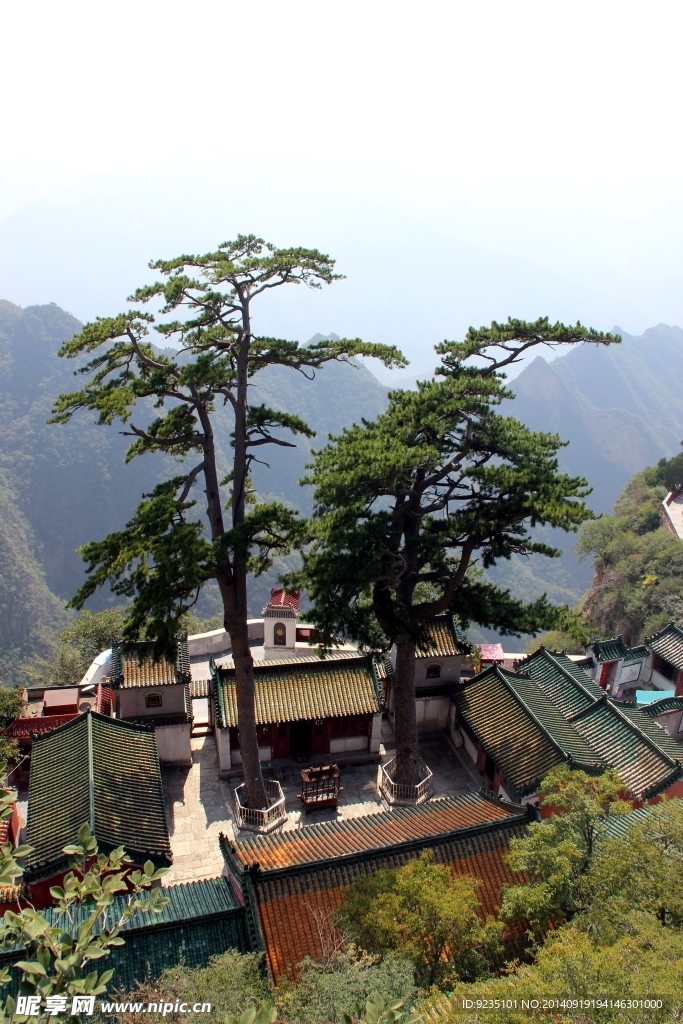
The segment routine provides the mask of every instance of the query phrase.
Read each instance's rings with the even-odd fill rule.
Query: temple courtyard
[[[173,863],[165,882],[171,884],[216,877],[223,872],[223,859],[219,844],[220,832],[232,838],[250,833],[237,833],[234,815],[234,790],[241,780],[237,778],[220,779],[217,752],[213,734],[192,736],[192,768],[164,768],[162,772]],[[378,762],[345,764],[341,757],[342,791],[338,810],[328,809],[304,813],[297,795],[300,791],[300,765],[289,759],[272,762],[265,775],[280,780],[286,801],[287,819],[280,830],[296,830],[315,823],[371,815],[389,809],[377,790]],[[453,750],[444,734],[424,740],[421,753],[434,775],[433,797],[456,796],[479,790],[482,779],[461,751]],[[385,762],[395,755],[395,745],[390,726],[385,716],[382,731],[381,760]]]

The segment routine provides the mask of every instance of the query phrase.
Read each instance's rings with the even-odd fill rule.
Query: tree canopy
[[[435,864],[430,850],[398,869],[383,869],[370,877],[360,877],[353,882],[337,915],[338,922],[363,949],[382,954],[394,949],[414,962],[416,983],[425,990],[435,984],[442,988],[449,987],[456,980],[475,978],[489,973],[493,962],[500,949],[501,924],[491,919],[481,920],[477,892],[481,882],[469,876],[455,877],[447,866]]]
[[[314,521],[302,572],[290,580],[306,588],[315,605],[313,619],[328,644],[340,633],[373,646],[396,644],[396,732],[399,781],[414,784],[418,761],[413,687],[415,645],[425,644],[427,619],[450,610],[466,625],[471,621],[515,635],[570,624],[571,614],[552,608],[544,597],[527,605],[491,583],[481,572],[516,553],[559,557],[559,551],[534,539],[532,529],[540,523],[571,532],[592,515],[584,500],[590,492],[585,479],[558,473],[559,436],[532,431],[496,410],[503,400],[514,397],[505,382],[505,370],[531,348],[581,343],[611,344],[620,338],[577,325],[569,327],[542,318],[532,324],[517,320],[469,331],[463,342],[444,342],[435,349],[442,359],[433,379],[419,382],[415,391],[392,391],[388,409],[375,420],[347,429],[318,452],[307,482],[314,486]]]
[[[278,287],[303,284],[315,290],[338,279],[332,259],[316,250],[297,247],[279,249],[256,236],[240,236],[209,253],[152,262],[162,279],[138,289],[130,299],[137,304],[161,303],[157,316],[139,308],[91,322],[59,351],[65,358],[89,357],[77,372],[88,379],[80,390],[61,396],[54,408],[54,422],[66,423],[80,410],[95,410],[102,425],[123,421],[132,440],[126,459],[163,452],[179,464],[192,457],[191,466],[145,493],[131,520],[119,531],[82,547],[89,577],[71,602],[77,609],[104,584],[131,601],[123,634],[134,639],[144,630],[158,654],[171,653],[181,617],[193,606],[201,589],[210,579],[218,583],[235,666],[239,727],[248,806],[266,807],[256,734],[252,659],[247,628],[247,575],[267,570],[275,555],[286,553],[301,530],[296,513],[279,502],[259,502],[250,485],[249,470],[262,451],[295,446],[286,436],[311,435],[310,427],[296,415],[249,403],[249,383],[265,366],[283,366],[309,377],[328,362],[360,355],[379,357],[388,367],[405,364],[397,349],[353,339],[325,340],[302,346],[297,342],[254,334],[251,302]],[[233,420],[231,465],[227,473],[219,471],[214,418],[220,405],[230,410]],[[147,427],[132,421],[136,404],[148,398],[160,413]],[[198,520],[192,493],[201,479],[206,502],[204,521]],[[158,349],[147,339],[151,328],[177,349]]]

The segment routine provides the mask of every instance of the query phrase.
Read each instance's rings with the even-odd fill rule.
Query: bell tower
[[[273,659],[294,657],[296,650],[296,624],[299,612],[300,602],[300,591],[287,591],[283,588],[272,588],[270,600],[263,610],[264,624],[264,659]]]

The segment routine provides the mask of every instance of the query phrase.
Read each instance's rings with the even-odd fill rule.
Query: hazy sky
[[[402,288],[413,287],[416,269],[422,292],[413,309],[431,300],[429,237],[453,241],[465,263],[463,244],[532,262],[542,275],[560,275],[569,305],[575,288],[603,296],[594,308],[603,328],[617,321],[633,334],[658,321],[683,321],[683,224],[680,48],[683,6],[672,2],[428,2],[194,2],[123,0],[113,4],[0,0],[1,39],[0,266],[0,299],[67,302],[78,316],[91,316],[97,302],[110,302],[83,273],[82,293],[46,267],[70,267],[77,246],[110,245],[108,269],[136,258],[135,284],[147,258],[171,254],[165,246],[210,247],[234,230],[273,231],[280,244],[337,245],[350,276],[361,264],[370,275],[370,240],[378,230],[392,237],[377,249],[378,280],[402,275]],[[454,330],[469,322],[465,292],[459,293]],[[339,313],[330,307],[335,323],[315,321],[321,329],[340,330]],[[448,305],[448,284],[439,278],[437,300]],[[390,298],[378,288],[376,322]],[[359,245],[368,251],[354,263]],[[88,220],[95,235],[82,234]],[[291,237],[297,226],[307,237]]]

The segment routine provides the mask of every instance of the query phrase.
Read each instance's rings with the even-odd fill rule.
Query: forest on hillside
[[[5,685],[19,682],[26,658],[51,656],[53,638],[74,618],[63,606],[83,581],[83,564],[76,548],[126,523],[139,496],[171,473],[173,468],[152,454],[125,466],[123,458],[127,442],[117,428],[97,427],[91,413],[66,426],[47,425],[55,395],[73,387],[73,364],[57,357],[58,346],[81,329],[78,319],[53,304],[23,309],[4,300],[0,305],[0,673]],[[538,357],[514,382],[516,416],[535,429],[553,429],[571,443],[560,451],[560,470],[586,476],[594,490],[588,502],[598,512],[606,512],[634,472],[671,454],[683,429],[683,360],[679,329],[660,326],[637,339],[626,336],[620,345],[601,350],[585,345],[549,363]],[[318,435],[314,439],[298,438],[296,449],[279,450],[266,466],[255,466],[254,481],[260,497],[310,511],[310,491],[298,486],[313,447],[351,423],[374,417],[386,407],[387,391],[363,365],[332,364],[310,381],[276,366],[259,374],[257,396],[274,408],[285,408],[309,422]],[[577,604],[592,583],[590,538],[605,538],[612,516],[585,529],[580,542],[583,562],[572,551],[577,538],[553,536],[550,530],[541,531],[541,539],[565,549],[560,560],[514,555],[491,570],[493,579],[527,602],[546,592],[553,603]],[[626,573],[617,599],[607,596],[626,570],[606,564],[606,574],[586,601],[598,632],[641,636],[664,617],[679,614],[673,572],[651,569],[658,582],[643,589]],[[269,575],[253,582],[250,592],[250,614],[259,614],[269,588],[283,567],[278,563]],[[200,619],[209,619],[218,610],[209,588],[196,610]],[[95,611],[112,605],[112,596],[101,592],[88,605]],[[228,451],[230,423],[226,414],[219,441]],[[667,388],[667,402],[661,400],[660,386]],[[616,558],[616,546],[605,557]]]

